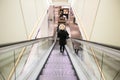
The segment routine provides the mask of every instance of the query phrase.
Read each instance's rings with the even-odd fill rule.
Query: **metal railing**
[[[80,49],[78,55],[81,59],[82,65],[84,65],[85,68],[88,73],[91,77],[93,76],[98,80],[119,80],[120,78],[120,66],[119,68],[120,64],[120,47],[116,46],[114,46],[98,43],[89,41],[78,39],[72,39],[72,41],[77,42],[79,45],[80,43],[79,47],[81,50]]]
[[[20,74],[24,68],[25,65],[31,51],[31,50],[35,44],[38,44],[38,47],[36,47],[42,50],[41,51],[40,55],[44,53],[53,43],[53,39],[54,41],[53,37],[44,37],[46,38],[42,38],[36,39],[28,40],[17,42],[5,44],[1,44],[0,47],[0,72],[2,75],[3,79],[8,80],[12,80],[10,79],[16,80],[16,79]],[[44,51],[42,49],[45,48]]]

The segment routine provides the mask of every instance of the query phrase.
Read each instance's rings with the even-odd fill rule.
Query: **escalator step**
[[[74,70],[70,69],[69,70],[67,69],[43,69],[42,75],[75,75],[75,74]]]
[[[47,64],[46,63],[45,68],[54,69],[55,67],[55,69],[59,68],[59,69],[63,68],[68,69],[72,69],[73,68],[71,64]]]
[[[54,76],[45,75],[41,75],[38,80],[77,80],[76,76],[66,75],[60,76],[52,75]]]

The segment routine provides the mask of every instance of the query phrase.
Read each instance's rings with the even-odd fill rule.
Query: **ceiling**
[[[50,0],[53,2],[68,2],[70,0]]]
[[[73,1],[71,0],[49,0],[49,3],[53,5],[71,5],[69,4]]]

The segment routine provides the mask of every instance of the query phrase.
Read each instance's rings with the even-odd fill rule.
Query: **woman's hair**
[[[59,27],[60,30],[64,30],[65,29],[65,25],[64,24],[60,24]]]

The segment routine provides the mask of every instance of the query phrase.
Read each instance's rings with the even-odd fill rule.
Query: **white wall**
[[[93,27],[93,23],[95,18],[96,11],[98,3],[98,0],[80,0],[76,1],[73,1],[72,6],[73,9],[75,13],[76,19],[80,28],[83,27],[84,28],[88,38],[91,36],[91,32]],[[83,33],[85,32],[80,31]],[[84,39],[84,36],[83,37]]]
[[[21,12],[19,2],[19,0],[0,0],[0,43],[5,43],[17,41],[24,40],[26,39],[26,35],[23,21]]]
[[[49,7],[49,3],[48,0],[34,0],[36,9],[36,13],[38,18],[42,15],[46,13],[45,12],[48,8]]]
[[[0,0],[0,44],[5,43],[13,42],[17,41],[26,40],[28,35],[31,33],[33,28],[36,27],[40,27],[43,20],[47,11],[49,4],[48,6],[48,1],[46,0]]]
[[[96,20],[93,32],[91,38],[92,41],[95,41],[108,44],[113,45],[120,46],[120,0],[101,0],[100,6],[98,12],[96,19]]]
[[[81,27],[81,25],[84,29],[87,35],[89,40],[102,43],[113,45],[120,46],[120,30],[119,32],[120,28],[120,21],[119,23],[120,19],[120,0],[79,0],[74,0],[72,4],[72,6],[74,10],[77,13],[74,15],[77,15],[77,19],[76,19],[79,24],[80,22],[79,27]],[[101,1],[99,7],[97,12],[97,8],[99,1]],[[83,31],[82,32],[83,34]]]
[[[46,37],[48,37],[48,31],[49,33],[48,28],[48,14],[46,14],[44,19],[41,24],[41,27],[37,36],[37,38]]]
[[[36,12],[35,4],[34,0],[21,0],[21,4],[22,10],[21,10],[23,13],[24,18],[23,16],[25,22],[25,26],[27,30],[27,32],[28,36],[31,32],[36,21],[37,21],[37,17]]]

